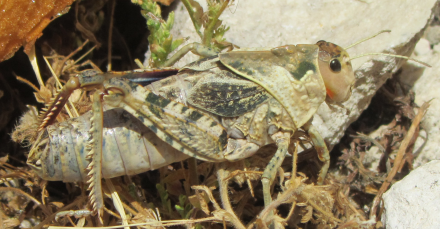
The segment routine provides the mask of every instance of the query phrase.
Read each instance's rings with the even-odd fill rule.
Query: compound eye
[[[337,73],[341,71],[341,64],[339,60],[337,59],[332,59],[330,62],[330,68],[333,72]]]

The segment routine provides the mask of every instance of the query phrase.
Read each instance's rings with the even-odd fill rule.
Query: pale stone
[[[383,34],[348,50],[351,56],[374,52],[385,52],[403,55],[409,55],[413,51],[415,44],[420,38],[432,16],[432,10],[436,4],[437,0],[426,0],[422,1],[410,0],[373,1],[337,0],[333,1],[285,0],[239,0],[225,10],[220,18],[230,29],[225,36],[228,41],[241,47],[274,47],[289,44],[313,44],[320,40],[330,41],[345,47],[359,40],[372,35],[382,30],[392,30],[392,32]],[[342,107],[322,105],[314,119],[314,123],[327,142],[332,146],[337,143],[343,135],[346,128],[359,117],[360,113],[369,105],[372,97],[378,89],[402,64],[404,60],[387,57],[370,56],[357,59],[352,61],[357,81],[351,97]],[[195,32],[193,25],[183,4],[179,3],[176,8],[175,26],[172,33],[174,37],[189,37],[188,42],[200,42],[200,38]],[[197,59],[195,55],[189,55],[177,64],[181,66]],[[199,1],[202,5],[206,11],[205,1]]]
[[[439,60],[440,56],[440,44],[437,44],[432,52],[424,52],[423,55],[414,55],[413,57],[425,62],[431,65],[431,68],[425,68],[409,63],[403,66],[400,77],[403,82],[410,87],[412,86],[415,93],[415,101],[419,106],[425,102],[431,101],[427,112],[421,123],[422,130],[421,135],[417,140],[415,150],[415,155],[414,168],[422,165],[431,160],[440,159],[440,155],[438,152],[440,140],[440,120],[439,116],[440,110],[440,95],[439,91],[440,85],[440,79],[438,76],[440,72],[440,64]],[[422,42],[416,46],[424,46],[422,47],[417,47],[416,50],[422,50],[426,49],[426,42]],[[424,145],[424,148],[419,148]]]
[[[432,51],[430,45],[431,45],[429,41],[427,39],[423,38],[421,38],[417,44],[414,51],[414,55],[416,56],[431,55],[432,53]]]
[[[436,229],[440,227],[440,217],[437,216],[440,211],[440,161],[436,160],[422,166],[414,170],[408,175],[400,181],[396,182],[383,196],[384,206],[384,212],[382,216],[382,221],[387,229],[402,229],[411,228]]]
[[[425,36],[428,41],[432,44],[435,45],[439,43],[440,41],[440,26],[438,25],[434,25],[436,26],[429,27],[426,32]]]

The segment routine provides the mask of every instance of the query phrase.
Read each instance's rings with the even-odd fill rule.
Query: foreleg
[[[281,165],[287,153],[290,142],[290,138],[291,134],[290,132],[278,132],[272,135],[272,136],[277,146],[277,150],[275,154],[270,161],[263,173],[262,180],[263,187],[264,203],[266,207],[272,202],[270,189],[273,182],[276,176],[278,169]]]
[[[317,130],[316,129],[311,123],[311,121],[310,121],[302,127],[308,132],[308,133],[313,143],[318,155],[318,157],[324,164],[321,169],[319,175],[317,185],[322,185],[327,174],[330,163],[330,157],[329,152],[324,140]]]

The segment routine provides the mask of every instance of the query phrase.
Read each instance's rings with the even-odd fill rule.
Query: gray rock
[[[440,108],[440,96],[439,92],[440,84],[440,78],[438,77],[440,70],[440,44],[435,45],[431,51],[429,40],[421,39],[417,46],[413,57],[426,62],[433,66],[430,68],[421,68],[410,63],[405,64],[402,69],[401,80],[410,87],[413,87],[415,94],[415,102],[420,105],[424,102],[430,101],[430,106],[421,123],[422,130],[419,137],[416,141],[414,167],[417,167],[435,159],[440,159],[440,155],[438,151],[440,139],[440,120],[439,116]]]
[[[440,217],[437,216],[440,211],[440,161],[436,160],[428,163],[414,170],[402,180],[394,184],[383,196],[385,210],[382,216],[382,221],[387,229],[413,228],[436,229],[440,227]]]
[[[428,28],[425,35],[426,39],[431,43],[429,44],[435,45],[439,43],[440,43],[440,26],[438,25],[436,25]]]

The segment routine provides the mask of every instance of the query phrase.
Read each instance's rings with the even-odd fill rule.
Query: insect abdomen
[[[188,156],[178,151],[158,138],[153,132],[143,125],[140,121],[121,109],[112,109],[104,113],[103,147],[102,166],[102,174],[104,178],[110,178],[125,175],[133,175],[159,168],[174,162],[186,159]],[[90,121],[91,113],[89,112],[79,117],[49,126],[46,128],[48,141],[42,148],[37,147],[36,150],[42,150],[39,158],[41,166],[41,175],[43,179],[50,180],[60,180],[67,182],[85,181],[87,176],[85,169],[89,162],[85,159],[87,152],[86,148],[88,143],[90,126]]]

